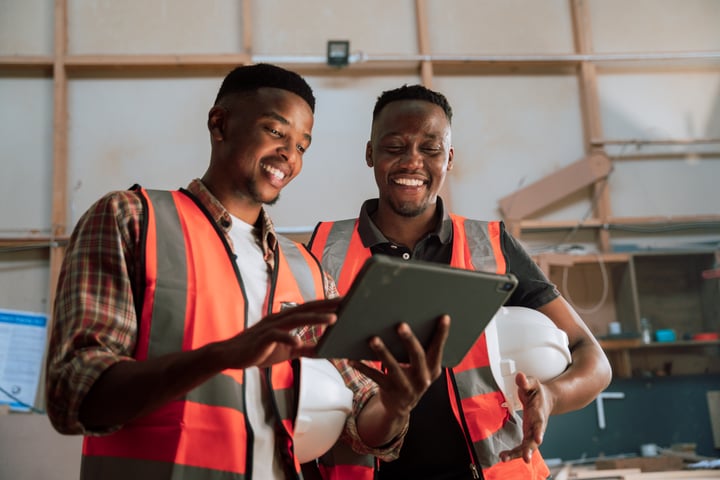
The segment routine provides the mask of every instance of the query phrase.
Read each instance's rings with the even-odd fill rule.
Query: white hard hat
[[[294,429],[294,451],[299,462],[304,463],[321,456],[331,448],[342,433],[347,417],[351,413],[353,396],[352,391],[346,387],[342,377],[333,364],[324,359],[300,358],[300,373],[298,411]]]
[[[485,331],[491,370],[495,380],[506,398],[508,408],[521,411],[522,405],[518,397],[515,379],[516,373],[521,372],[542,382],[548,381],[562,373],[572,361],[567,334],[556,326],[547,316],[536,310],[523,307],[501,307],[486,328]]]

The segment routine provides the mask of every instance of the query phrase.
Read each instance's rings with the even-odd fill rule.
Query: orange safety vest
[[[455,416],[464,433],[474,471],[480,466],[483,478],[487,480],[516,479],[545,480],[550,472],[538,451],[533,454],[531,463],[526,464],[521,458],[502,463],[498,453],[522,442],[521,418],[504,406],[505,399],[491,373],[484,332],[461,363],[452,369],[446,370],[450,402]],[[335,278],[341,296],[346,293],[359,269],[371,254],[370,249],[363,246],[358,230],[358,220],[318,223],[310,243],[311,252],[321,261],[324,268]],[[471,220],[452,214],[453,241],[450,265],[459,268],[506,273],[506,264],[501,245],[501,223]],[[358,455],[352,455],[346,445],[332,450],[320,460],[322,473],[326,479],[373,479],[373,463]]]
[[[144,229],[145,275],[135,359],[140,361],[174,352],[192,350],[212,342],[228,339],[246,328],[246,303],[243,284],[232,251],[223,234],[201,205],[186,191],[141,191],[146,214],[146,225]],[[216,479],[251,479],[252,461],[268,461],[252,458],[252,433],[247,424],[242,368],[222,372],[186,394],[143,417],[130,422],[114,433],[106,436],[85,437],[81,478],[112,480],[139,478],[195,480]],[[300,303],[324,297],[322,274],[317,262],[304,247],[279,236],[276,263],[272,274],[268,312],[278,312],[287,302]],[[296,374],[298,362],[285,362],[266,370],[276,415],[280,420],[276,430],[283,460],[301,479],[300,466],[293,453],[293,427],[297,401]]]

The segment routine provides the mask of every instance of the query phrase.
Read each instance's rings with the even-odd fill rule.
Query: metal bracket
[[[604,430],[606,427],[606,423],[604,405],[604,399],[624,399],[626,395],[622,392],[601,392],[596,398],[597,415],[598,419],[598,425],[601,430]]]

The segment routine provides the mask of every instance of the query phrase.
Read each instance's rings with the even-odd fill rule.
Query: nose
[[[405,165],[410,168],[418,168],[422,167],[423,163],[423,155],[418,147],[411,147],[406,150],[404,154],[401,158],[401,163]]]
[[[291,139],[285,138],[280,143],[277,149],[278,155],[282,157],[285,161],[290,162],[297,162],[302,158],[300,153],[297,148],[295,143]]]
[[[290,141],[286,138],[283,138],[280,142],[277,149],[278,154],[285,160],[287,161],[290,159],[293,150],[290,145]]]

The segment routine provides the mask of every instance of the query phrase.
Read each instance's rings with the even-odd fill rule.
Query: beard
[[[280,193],[270,200],[263,200],[262,196],[257,187],[257,182],[253,179],[249,179],[246,185],[249,196],[253,201],[259,204],[264,204],[270,206],[272,206],[276,204],[280,197]]]
[[[429,206],[429,202],[428,199],[423,199],[420,203],[410,202],[391,202],[390,205],[393,211],[397,214],[401,216],[411,218],[419,216],[427,210]]]

